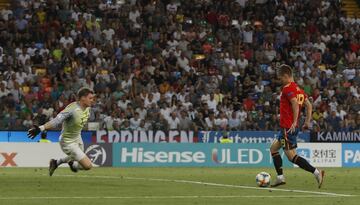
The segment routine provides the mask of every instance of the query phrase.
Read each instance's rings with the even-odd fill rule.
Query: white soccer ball
[[[265,172],[261,172],[257,174],[256,177],[256,182],[259,187],[266,187],[270,185],[271,175],[269,173]]]

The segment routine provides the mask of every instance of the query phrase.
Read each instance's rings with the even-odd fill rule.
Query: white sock
[[[78,170],[83,170],[84,169],[79,162],[75,161],[74,160],[73,167],[76,168]]]
[[[66,157],[58,159],[57,162],[57,164],[58,166],[64,163],[68,163],[70,161],[70,157],[68,156],[66,156]]]
[[[316,168],[313,174],[316,176],[320,175],[320,171],[317,169]]]
[[[278,175],[277,178],[280,179],[284,179],[284,175]]]

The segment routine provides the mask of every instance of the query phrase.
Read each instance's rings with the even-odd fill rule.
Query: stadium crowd
[[[90,0],[13,0],[10,8],[0,10],[0,129],[26,130],[33,124],[41,124],[52,118],[68,104],[76,99],[76,92],[80,87],[87,86],[95,90],[97,97],[96,104],[92,110],[90,121],[93,125],[110,130],[166,130],[170,129],[193,130],[278,130],[280,84],[276,76],[276,68],[283,63],[293,66],[296,81],[305,91],[314,106],[312,125],[313,131],[360,131],[360,18],[347,18],[338,0],[313,1],[309,0],[196,0],[189,1],[171,0],[122,0],[112,1]]]

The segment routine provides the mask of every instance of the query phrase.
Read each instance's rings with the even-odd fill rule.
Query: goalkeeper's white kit
[[[82,109],[78,102],[73,102],[67,106],[64,110],[59,113],[54,119],[50,121],[53,127],[57,127],[58,125],[62,124],[62,129],[61,134],[59,138],[60,145],[62,150],[66,154],[72,159],[68,160],[74,160],[79,161],[85,157],[84,148],[83,142],[81,136],[81,132],[84,126],[87,122],[90,115],[90,108]]]

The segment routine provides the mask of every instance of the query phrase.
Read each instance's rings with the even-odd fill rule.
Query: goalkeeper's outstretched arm
[[[64,112],[61,112],[53,119],[43,125],[39,126],[40,130],[42,131],[58,127],[60,125],[68,118],[72,115],[72,112],[68,112],[62,111]]]
[[[40,132],[50,129],[58,127],[61,124],[72,115],[72,111],[62,111],[53,119],[43,125],[39,126],[35,125],[34,124],[32,128],[28,130],[28,138],[34,139]]]

